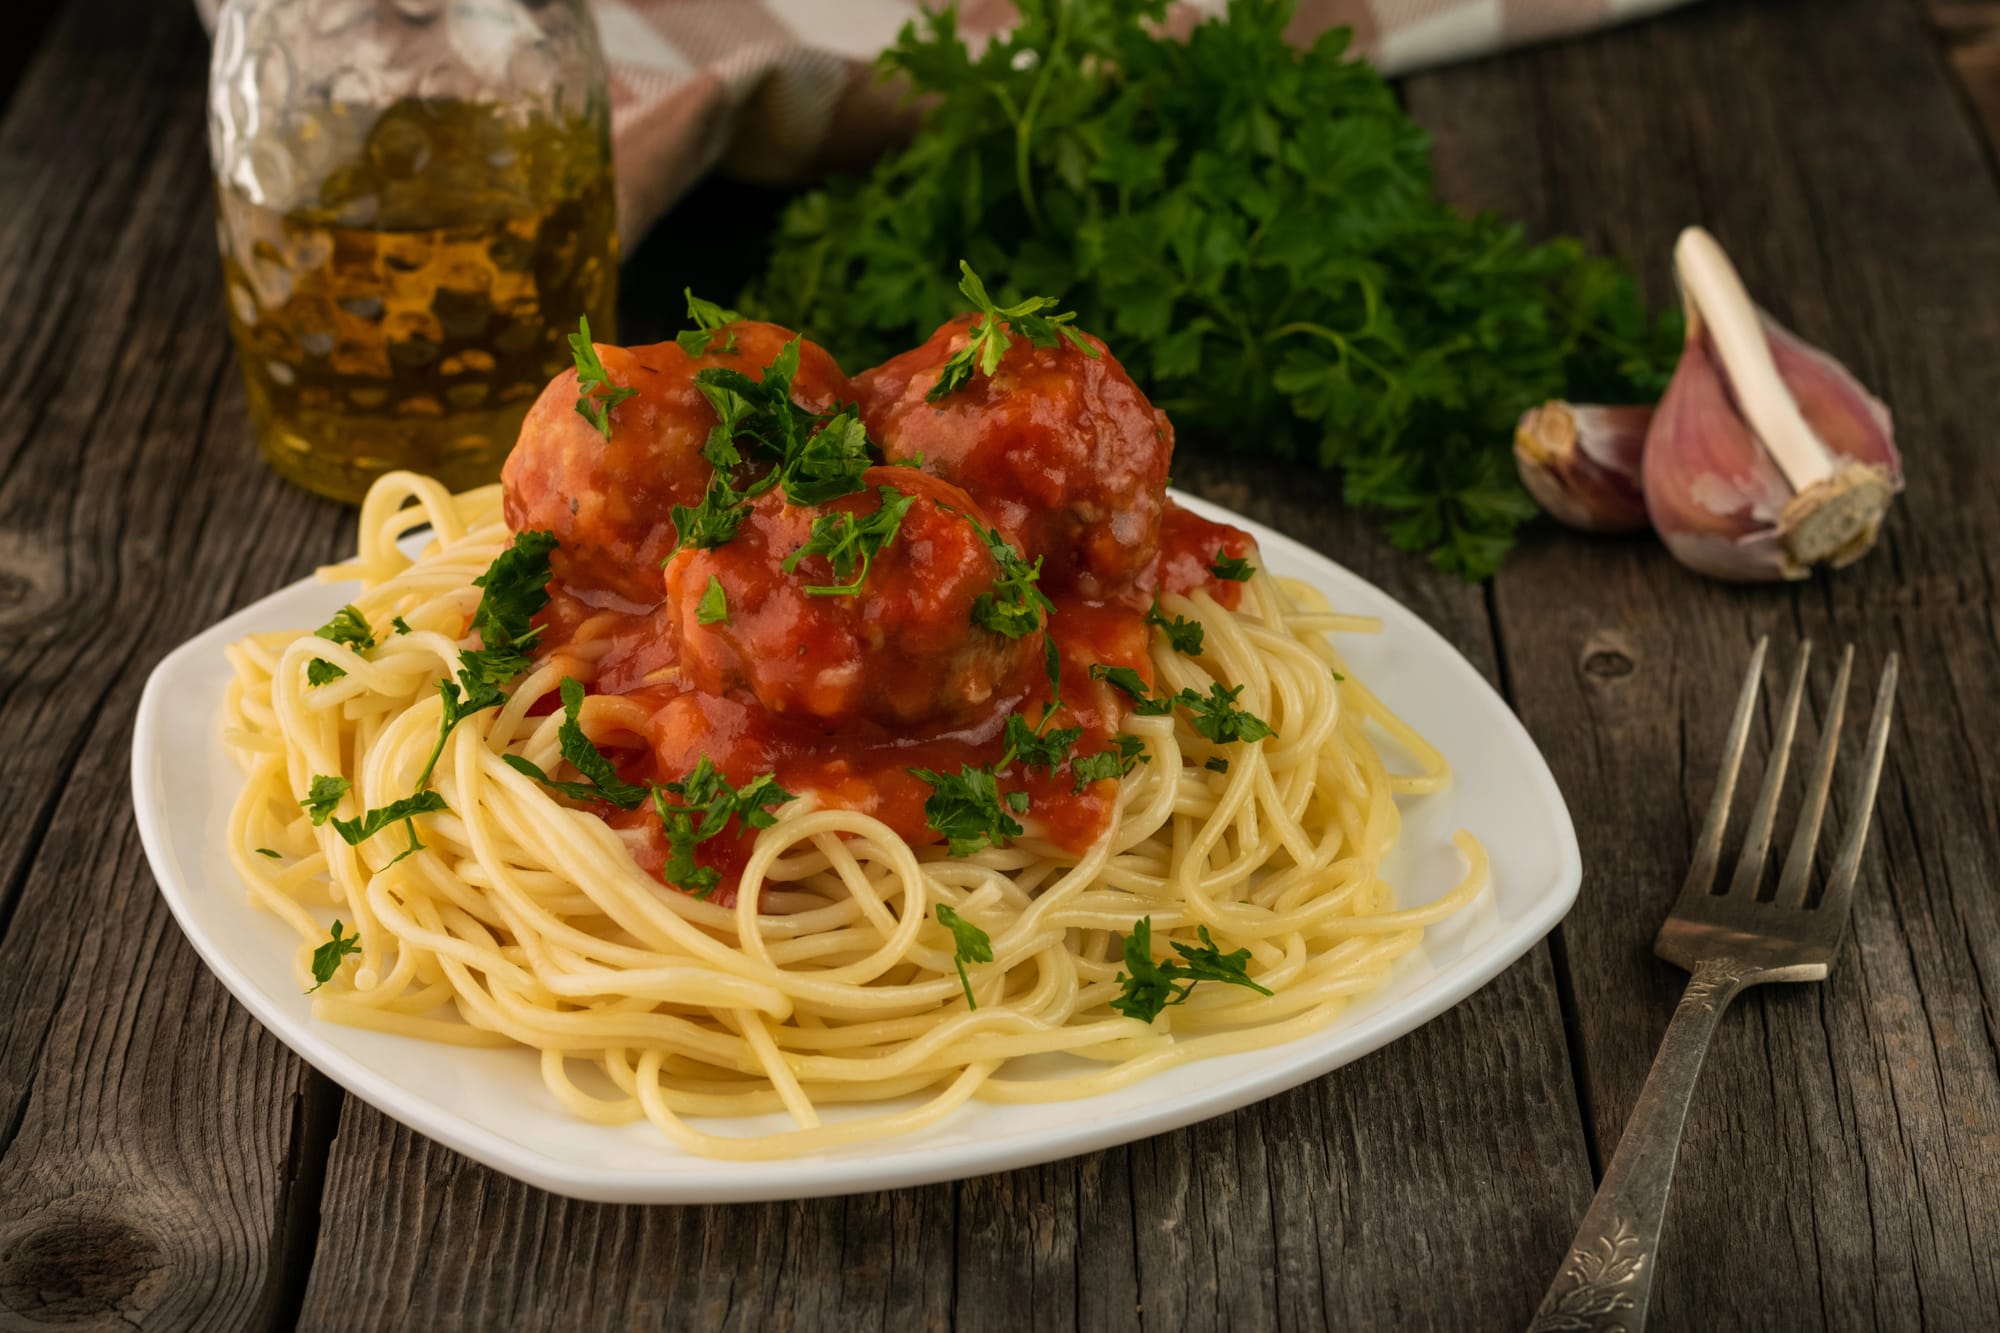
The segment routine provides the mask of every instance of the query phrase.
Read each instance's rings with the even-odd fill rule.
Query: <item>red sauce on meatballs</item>
[[[689,358],[675,344],[598,350],[611,382],[639,391],[611,409],[609,441],[575,412],[576,375],[558,376],[535,407],[504,473],[507,523],[516,530],[547,529],[559,538],[539,651],[569,650],[595,666],[591,692],[628,695],[649,719],[643,735],[602,739],[628,781],[680,780],[705,757],[739,788],[768,772],[788,791],[876,817],[912,844],[939,842],[924,813],[933,788],[912,769],[952,773],[1001,760],[1009,715],[1038,723],[1055,692],[1046,672],[1045,637],[1059,653],[1060,702],[1048,725],[1079,728],[1078,758],[1111,748],[1130,700],[1090,675],[1091,665],[1129,666],[1150,682],[1150,630],[1142,614],[1159,593],[1203,589],[1233,608],[1243,586],[1214,574],[1216,556],[1255,557],[1248,535],[1180,509],[1165,496],[1173,430],[1109,354],[1014,343],[999,367],[934,404],[923,401],[945,359],[968,337],[969,318],[851,382],[871,439],[889,460],[920,465],[869,467],[858,491],[819,505],[794,505],[775,484],[749,498],[732,538],[715,546],[680,548],[672,507],[699,504],[714,471],[700,451],[718,420],[693,378],[706,367],[731,367],[757,377],[795,334],[751,321],[728,326],[737,350]],[[1017,761],[997,771],[1002,791],[1028,793],[1028,833],[1080,854],[1107,828],[1118,796],[1115,781],[1079,783],[1068,767],[1028,769]],[[1038,586],[1055,610],[1005,633],[978,610],[1004,571],[987,531],[1010,544],[1009,561],[1041,562]],[[810,415],[828,416],[851,391],[827,352],[804,342],[791,399]],[[814,533],[880,519],[885,504],[902,509],[894,535],[862,562],[832,559]],[[729,902],[754,838],[735,827],[699,845],[697,859],[723,873],[717,900]],[[635,835],[638,861],[657,874],[667,853],[658,820],[648,807],[600,812]]]

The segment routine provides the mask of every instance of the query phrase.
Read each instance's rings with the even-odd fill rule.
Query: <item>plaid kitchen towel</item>
[[[920,8],[936,7],[940,0],[591,0],[609,67],[622,235],[634,239],[704,173],[726,156],[734,174],[777,181],[831,168],[859,166],[909,130],[912,115],[892,91],[873,80],[870,63]],[[1618,22],[1682,4],[1688,0],[1300,0],[1290,35],[1302,43],[1337,25],[1354,29],[1354,49],[1391,75]],[[1011,0],[960,0],[960,31],[975,44],[1013,22]],[[1178,0],[1169,23],[1177,30],[1226,7],[1227,0]],[[210,26],[222,0],[195,0]]]

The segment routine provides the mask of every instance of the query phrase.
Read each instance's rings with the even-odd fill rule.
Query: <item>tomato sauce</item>
[[[941,841],[924,814],[934,789],[912,770],[951,774],[1000,762],[1010,715],[1039,723],[1054,693],[1045,671],[1044,633],[1060,655],[1060,698],[1047,727],[1079,729],[1072,759],[1111,750],[1131,700],[1089,673],[1093,665],[1130,667],[1151,684],[1149,606],[1159,593],[1205,589],[1226,608],[1240,604],[1243,585],[1214,574],[1216,557],[1255,558],[1249,534],[1180,509],[1164,496],[1172,433],[1110,362],[1075,354],[1063,362],[1022,342],[996,377],[934,420],[922,406],[925,382],[903,357],[892,399],[909,407],[900,428],[935,449],[955,422],[980,448],[939,449],[918,468],[871,468],[864,491],[810,511],[786,505],[775,490],[758,499],[731,541],[704,551],[683,550],[660,567],[651,547],[619,529],[607,546],[613,555],[645,548],[650,571],[617,559],[617,577],[606,579],[589,532],[571,532],[572,558],[555,565],[538,653],[565,651],[594,664],[591,693],[626,696],[645,711],[644,735],[600,737],[600,746],[627,781],[660,784],[682,780],[705,758],[739,789],[768,772],[786,792],[875,817],[914,846]],[[1119,797],[1115,780],[1079,783],[1069,764],[1029,770],[1018,758],[996,772],[1001,793],[1027,792],[1028,810],[1015,816],[1032,834],[1080,856],[1106,831]],[[1012,638],[981,622],[978,598],[993,591],[1002,567],[978,532],[1030,535],[1047,575],[1039,585],[1055,605],[1043,628]],[[898,493],[915,497],[892,541],[880,547],[854,595],[825,593],[841,576],[821,554],[794,560],[821,514],[866,519]],[[1064,464],[1077,484],[1031,501],[1018,469],[1002,485],[985,472],[1016,452],[1028,420],[1076,445],[1073,416],[1103,411],[1094,439],[1117,465],[1094,468],[1088,451]],[[736,823],[696,847],[696,860],[722,875],[712,900],[729,905],[755,836]],[[669,848],[657,814],[647,804],[634,811],[600,808],[648,872],[660,875]],[[713,584],[722,588],[728,616],[703,620],[696,603]],[[1132,522],[1108,506],[1107,475],[1136,503]],[[940,364],[949,345],[935,338],[921,350]],[[687,405],[683,431],[692,437],[701,414]],[[1130,544],[1121,556],[1101,548],[1115,538]],[[1071,550],[1047,550],[1059,532]]]

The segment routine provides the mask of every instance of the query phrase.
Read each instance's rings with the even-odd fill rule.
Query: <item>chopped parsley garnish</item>
[[[966,344],[948,357],[936,382],[926,394],[926,402],[936,402],[967,384],[976,373],[991,377],[1011,345],[1010,331],[1039,347],[1057,347],[1064,339],[1094,360],[1099,350],[1068,325],[1076,318],[1074,312],[1047,315],[1040,313],[1059,304],[1054,297],[1030,297],[1007,307],[995,306],[978,275],[961,259],[959,289],[979,312]]]
[[[1250,978],[1246,969],[1252,955],[1246,947],[1225,955],[1216,947],[1206,926],[1198,927],[1200,946],[1174,942],[1171,947],[1181,958],[1158,963],[1152,958],[1150,916],[1135,921],[1132,933],[1121,942],[1124,968],[1115,979],[1124,989],[1120,997],[1110,1001],[1111,1009],[1148,1024],[1167,1006],[1185,1002],[1197,981],[1211,980],[1242,986],[1267,996],[1273,992]]]
[[[361,952],[358,935],[343,935],[343,925],[337,918],[333,923],[328,941],[315,949],[312,959],[311,970],[316,984],[304,993],[311,994],[332,979],[347,956]]]
[[[1344,683],[1348,678],[1338,670],[1332,670],[1331,673],[1333,679],[1338,683]]]
[[[729,617],[726,592],[717,575],[711,575],[697,606],[696,617],[699,624],[705,625],[728,623]]]
[[[436,682],[443,706],[438,738],[416,785],[423,791],[453,729],[464,718],[482,710],[504,705],[507,698],[501,687],[527,671],[531,664],[525,651],[541,632],[530,622],[548,604],[549,556],[558,543],[551,532],[523,531],[472,583],[484,591],[473,616],[472,629],[482,639],[482,648],[461,652],[457,684],[445,677]]]
[[[298,804],[308,812],[313,826],[323,825],[336,807],[341,799],[351,788],[350,780],[338,776],[316,775],[311,778],[308,796]]]
[[[973,523],[1000,570],[990,590],[977,596],[971,611],[974,624],[1013,639],[1019,639],[1042,627],[1055,607],[1037,585],[1043,562],[1039,555],[1030,565],[997,530]]]
[[[873,448],[853,407],[824,417],[794,403],[790,393],[799,368],[802,340],[794,337],[776,355],[759,378],[731,368],[706,368],[695,373],[694,384],[718,415],[701,452],[716,470],[699,506],[674,506],[673,515],[679,547],[713,548],[732,540],[747,511],[748,501],[780,485],[788,502],[797,505],[823,504],[864,489],[863,474],[873,463]],[[739,489],[729,475],[749,462],[773,464],[763,476]]]
[[[977,1006],[965,967],[966,962],[993,962],[990,938],[986,932],[965,919],[949,905],[940,903],[935,910],[936,919],[950,931],[954,938],[954,960],[970,1009],[976,1010]]]
[[[353,648],[358,653],[364,653],[376,647],[376,641],[368,622],[352,604],[344,606],[325,624],[314,631],[315,636]],[[307,671],[309,685],[317,687],[347,675],[345,669],[326,659],[316,657],[309,661]]]
[[[1200,656],[1203,648],[1204,628],[1198,621],[1191,621],[1177,615],[1170,620],[1164,615],[1156,601],[1146,615],[1146,623],[1163,631],[1167,637],[1170,645],[1175,651],[1188,656]]]
[[[1214,756],[1205,761],[1204,768],[1219,774],[1224,774],[1228,773],[1230,765],[1228,760],[1219,756]]]
[[[696,325],[695,329],[684,331],[676,336],[677,345],[690,357],[700,357],[707,353],[723,326],[744,319],[740,313],[695,296],[690,288],[684,288],[688,316]],[[736,339],[733,331],[722,335],[721,344],[714,349],[721,353],[735,353]]]
[[[677,504],[672,507],[671,519],[678,536],[678,547],[706,549],[720,546],[733,539],[748,511],[744,496],[734,491],[718,470],[711,478],[700,504],[692,507]]]
[[[1042,730],[1030,725],[1023,716],[1014,713],[1005,720],[1006,750],[999,767],[1005,767],[1010,760],[1018,760],[1025,770],[1044,766],[1053,778],[1056,769],[1069,759],[1071,752],[1082,735],[1082,728],[1077,727]],[[1055,710],[1053,704],[1044,710],[1042,724],[1044,728]]]
[[[1188,713],[1192,724],[1198,733],[1218,744],[1238,741],[1255,742],[1275,735],[1273,729],[1261,719],[1235,706],[1244,686],[1226,687],[1213,682],[1206,697],[1184,688],[1174,699]]]
[[[479,635],[483,648],[526,647],[540,632],[531,626],[532,618],[548,604],[549,554],[559,545],[552,532],[528,530],[516,534],[509,548],[499,555],[486,571],[471,581],[484,592],[473,616],[472,631]]]
[[[611,438],[610,409],[637,394],[636,388],[615,385],[611,382],[591,339],[587,316],[579,316],[579,332],[567,336],[576,367],[579,394],[574,410],[595,428],[607,441]]]
[[[663,875],[668,883],[703,899],[709,896],[721,881],[718,870],[698,863],[694,854],[700,844],[722,833],[733,816],[744,828],[754,830],[770,827],[777,819],[768,808],[796,798],[777,784],[773,774],[759,776],[740,789],[733,786],[705,755],[684,779],[652,789],[652,801],[669,844]],[[670,805],[664,797],[670,793],[681,798],[686,804]]]
[[[1229,556],[1224,549],[1219,548],[1209,570],[1218,578],[1227,581],[1248,582],[1257,570],[1245,559]]]
[[[788,502],[799,506],[820,504],[863,490],[863,474],[872,464],[871,447],[864,427],[855,411],[849,408],[827,419],[823,426],[787,449],[777,473]]]
[[[1196,731],[1213,742],[1256,741],[1277,735],[1265,721],[1235,705],[1244,686],[1226,687],[1213,681],[1206,696],[1186,687],[1172,695],[1153,695],[1135,669],[1094,664],[1090,669],[1092,679],[1107,681],[1134,701],[1133,713],[1143,716],[1168,715],[1176,706],[1186,711]]]
[[[580,726],[579,714],[586,693],[582,683],[566,676],[559,686],[565,716],[558,733],[561,756],[586,779],[581,783],[553,780],[533,762],[512,753],[502,756],[508,765],[561,794],[582,802],[606,801],[628,811],[637,808],[647,797],[647,787],[626,782]]]
[[[874,511],[859,515],[846,511],[823,514],[813,521],[808,541],[788,555],[780,566],[786,574],[794,573],[802,558],[815,555],[826,556],[838,583],[829,585],[807,585],[803,591],[812,596],[857,595],[865,581],[872,559],[895,538],[915,498],[888,485],[879,485],[880,503]]]
[[[945,837],[952,857],[968,857],[988,846],[1004,847],[1025,830],[1012,815],[1026,811],[1030,799],[1024,790],[1001,795],[994,770],[963,764],[958,775],[941,774],[932,770],[913,768],[908,771],[933,787],[924,807],[927,826]]]
[[[1107,682],[1134,701],[1133,713],[1142,716],[1164,716],[1172,711],[1172,697],[1154,698],[1149,687],[1134,668],[1123,666],[1109,666],[1100,663],[1091,665],[1089,672],[1091,679]]]
[[[272,859],[282,859],[282,854],[274,849],[267,847],[259,847],[254,849],[256,854]]]
[[[1112,737],[1112,748],[1091,755],[1078,757],[1073,761],[1072,770],[1076,780],[1075,790],[1078,794],[1090,783],[1103,780],[1121,778],[1129,773],[1140,763],[1150,762],[1150,756],[1145,752],[1143,740],[1126,733],[1119,733]]]
[[[417,837],[413,816],[448,810],[444,797],[436,791],[420,790],[414,794],[381,807],[372,808],[356,819],[346,820],[336,817],[331,820],[335,830],[351,846],[357,845],[394,824],[407,823],[411,844],[391,862],[399,861],[424,846]]]
[[[407,635],[414,631],[401,615],[393,618],[391,624],[396,635]]]

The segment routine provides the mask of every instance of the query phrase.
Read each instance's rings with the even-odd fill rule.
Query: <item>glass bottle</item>
[[[456,489],[494,480],[528,408],[549,379],[571,361],[564,337],[587,315],[597,340],[614,339],[618,251],[604,62],[585,0],[226,0],[217,19],[208,119],[228,309],[260,450],[280,474],[320,494],[355,501],[378,474],[402,467],[434,475]]]

